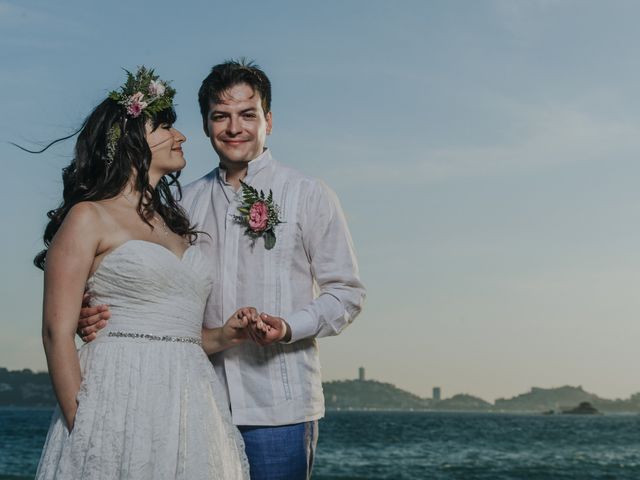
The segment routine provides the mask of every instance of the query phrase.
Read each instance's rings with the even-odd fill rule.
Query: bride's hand
[[[255,320],[258,316],[257,310],[252,307],[244,307],[236,311],[227,321],[222,328],[221,337],[222,335],[222,343],[230,347],[240,344],[249,338],[249,334],[247,328],[251,322]]]
[[[71,411],[64,411],[63,413],[63,417],[67,426],[68,431],[69,435],[72,431],[74,427],[75,420],[78,407],[77,403],[76,402],[75,408]]]
[[[252,337],[250,325],[254,324],[260,319],[257,310],[252,307],[245,307],[237,310],[225,323],[222,327],[214,328],[203,328],[202,333],[202,347],[208,355],[215,353],[240,344]]]

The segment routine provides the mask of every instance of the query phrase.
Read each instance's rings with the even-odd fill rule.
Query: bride
[[[44,271],[43,340],[51,379],[58,401],[37,472],[37,479],[86,479],[101,478],[140,479],[248,479],[248,467],[240,435],[231,423],[223,388],[217,380],[206,355],[237,345],[247,339],[246,325],[257,317],[253,308],[241,308],[219,329],[202,329],[203,314],[212,283],[199,245],[208,238],[194,229],[172,195],[170,187],[185,164],[181,146],[187,139],[172,126],[176,119],[172,101],[176,91],[143,66],[134,74],[127,72],[127,82],[94,109],[79,132],[73,161],[63,171],[64,193],[60,207],[48,213],[49,221],[44,234],[45,248],[33,262]],[[95,304],[109,303],[112,316],[108,326],[91,342],[76,351],[74,337],[85,289]]]

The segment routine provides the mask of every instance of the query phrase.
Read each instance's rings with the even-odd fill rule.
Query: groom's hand
[[[250,328],[250,332],[252,337],[255,342],[263,346],[282,341],[286,342],[291,339],[291,329],[284,319],[266,314],[267,313],[261,313],[258,320],[251,323]]]
[[[90,297],[87,293],[84,296],[76,333],[85,342],[89,342],[95,339],[98,331],[106,326],[111,314],[107,305],[100,305],[92,307],[89,306]]]

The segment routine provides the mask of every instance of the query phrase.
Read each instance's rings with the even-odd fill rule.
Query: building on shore
[[[441,388],[439,387],[433,387],[432,392],[432,399],[435,401],[440,401],[441,399]]]
[[[363,367],[359,367],[359,369],[358,374],[359,372],[358,379],[361,381],[365,381],[365,368]]]

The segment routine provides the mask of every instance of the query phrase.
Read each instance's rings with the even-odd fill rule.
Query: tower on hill
[[[363,367],[359,367],[359,369],[358,374],[359,372],[358,379],[361,381],[365,381],[365,368]]]
[[[440,401],[441,399],[441,388],[439,387],[433,387],[432,394],[432,399],[435,401]]]

